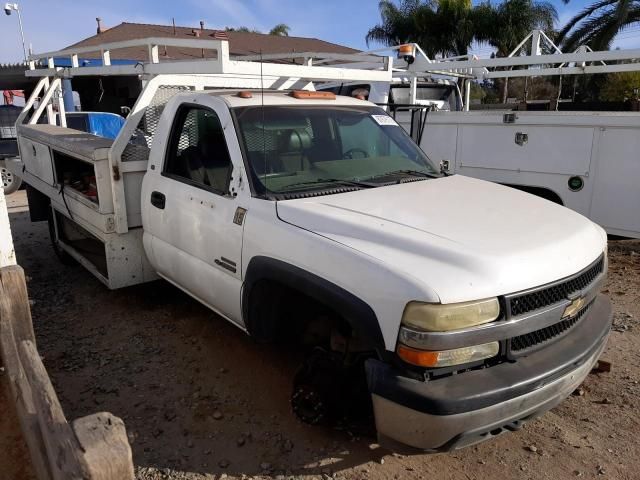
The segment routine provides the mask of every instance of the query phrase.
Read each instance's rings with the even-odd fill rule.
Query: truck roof
[[[206,91],[206,95],[218,96],[224,100],[230,108],[250,106],[259,106],[263,105],[267,106],[282,105],[298,106],[311,105],[329,105],[352,106],[376,106],[373,103],[347,96],[342,96],[338,95],[333,99],[302,99],[294,98],[291,94],[292,90],[266,90],[262,92],[258,89],[244,89],[242,90],[218,90]],[[251,98],[245,98],[238,96],[238,92],[251,92]]]

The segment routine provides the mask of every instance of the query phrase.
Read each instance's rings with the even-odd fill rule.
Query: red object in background
[[[21,97],[24,98],[25,96],[24,91],[20,90],[4,90],[3,93],[4,103],[7,105],[13,105],[13,98],[17,96],[17,97]]]

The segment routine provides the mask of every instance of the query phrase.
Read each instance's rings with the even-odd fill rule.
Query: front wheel
[[[303,422],[313,425],[331,425],[345,427],[352,431],[357,431],[363,434],[372,434],[373,411],[364,373],[364,361],[367,356],[355,356],[349,364],[345,364],[343,355],[333,352],[329,352],[317,347],[311,352],[294,378],[294,386],[291,399],[291,403],[294,414]]]
[[[5,195],[8,195],[16,191],[20,188],[22,182],[21,178],[16,176],[6,168],[5,160],[0,160],[0,178]]]

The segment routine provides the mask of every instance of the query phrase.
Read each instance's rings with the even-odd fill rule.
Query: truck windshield
[[[399,183],[408,177],[416,179],[438,176],[437,171],[425,154],[395,122],[380,107],[365,107],[268,106],[235,108],[235,113],[247,166],[250,170],[258,194],[273,194],[315,190],[347,186],[364,188]]]

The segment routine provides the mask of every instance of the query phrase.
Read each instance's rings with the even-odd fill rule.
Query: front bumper
[[[506,431],[519,429],[523,422],[536,417],[557,405],[582,383],[604,349],[610,329],[612,316],[611,304],[605,296],[598,295],[587,315],[578,326],[566,336],[530,356],[484,369],[469,371],[462,374],[424,382],[402,376],[392,367],[377,360],[367,361],[367,377],[372,397],[377,429],[381,444],[395,448],[401,445],[429,451],[450,451],[481,442]]]

